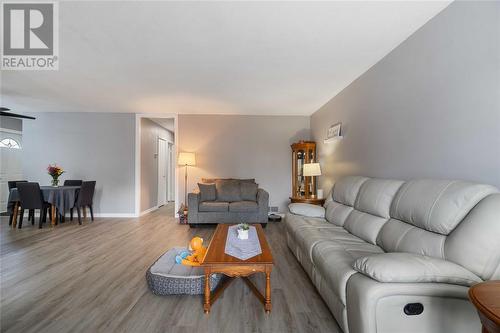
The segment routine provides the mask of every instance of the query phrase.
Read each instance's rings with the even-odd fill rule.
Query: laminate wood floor
[[[173,217],[173,207],[170,205],[137,219],[110,218],[87,221],[80,227],[76,221],[63,223],[55,228],[45,227],[41,230],[25,222],[23,229],[10,230],[7,217],[0,217],[0,332],[11,332],[194,332],[341,332],[333,317],[298,262],[288,249],[284,235],[284,226],[280,223],[269,224],[265,231],[276,262],[271,276],[273,308],[271,314],[265,314],[263,306],[240,279],[234,281],[213,306],[210,315],[203,314],[202,296],[155,296],[148,289],[145,277],[146,270],[159,256],[173,246],[185,246],[194,235],[199,235],[208,241],[215,228],[207,227],[194,229],[178,224]],[[259,288],[264,289],[264,275],[256,275],[251,278]]]

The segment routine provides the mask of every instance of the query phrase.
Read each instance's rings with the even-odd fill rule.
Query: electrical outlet
[[[271,206],[270,208],[269,206],[269,211],[272,212],[278,212],[278,206]]]

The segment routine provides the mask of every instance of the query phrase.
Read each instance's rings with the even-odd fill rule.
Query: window
[[[3,148],[15,149],[19,149],[21,148],[19,143],[15,140],[11,138],[5,138],[0,141],[0,147]]]

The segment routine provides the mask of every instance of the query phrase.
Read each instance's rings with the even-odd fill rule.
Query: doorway
[[[167,203],[167,197],[168,169],[167,156],[168,158],[167,144],[166,140],[158,137],[158,202],[157,204],[159,208]]]
[[[177,119],[177,115],[140,114],[136,114],[136,157],[135,161],[136,169],[135,178],[136,176],[136,185],[135,206],[136,216],[140,216],[146,214],[155,210],[162,206],[178,207],[177,196],[177,169],[175,166],[176,161]],[[177,208],[164,210],[169,212],[178,210]]]
[[[23,179],[21,150],[22,132],[17,130],[7,129],[0,127],[0,213],[7,212],[7,208],[9,192],[8,185],[8,180],[19,180]]]
[[[174,195],[175,187],[175,183],[174,179],[175,175],[175,169],[174,158],[175,154],[174,149],[174,144],[169,142],[168,144],[167,155],[168,159],[167,160],[168,179],[167,184],[168,189],[167,190],[167,199],[170,203],[171,202],[175,201],[175,193]]]

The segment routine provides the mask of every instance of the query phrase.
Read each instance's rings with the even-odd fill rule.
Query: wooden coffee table
[[[474,306],[476,307],[482,324],[482,333],[500,333],[500,281],[486,281],[472,286],[469,290],[469,297]]]
[[[271,312],[271,293],[270,276],[273,264],[273,258],[262,228],[260,224],[252,224],[256,229],[262,252],[261,254],[246,260],[241,260],[232,256],[225,254],[225,245],[227,237],[228,229],[231,225],[225,224],[219,224],[215,231],[202,264],[205,275],[205,284],[204,309],[205,313],[209,313],[211,306],[233,280],[237,277],[241,277],[257,297],[264,305],[266,313]],[[265,296],[263,296],[255,285],[249,280],[248,276],[259,272],[265,274],[266,281]],[[214,273],[221,273],[229,277],[211,295],[210,288],[210,275]]]

